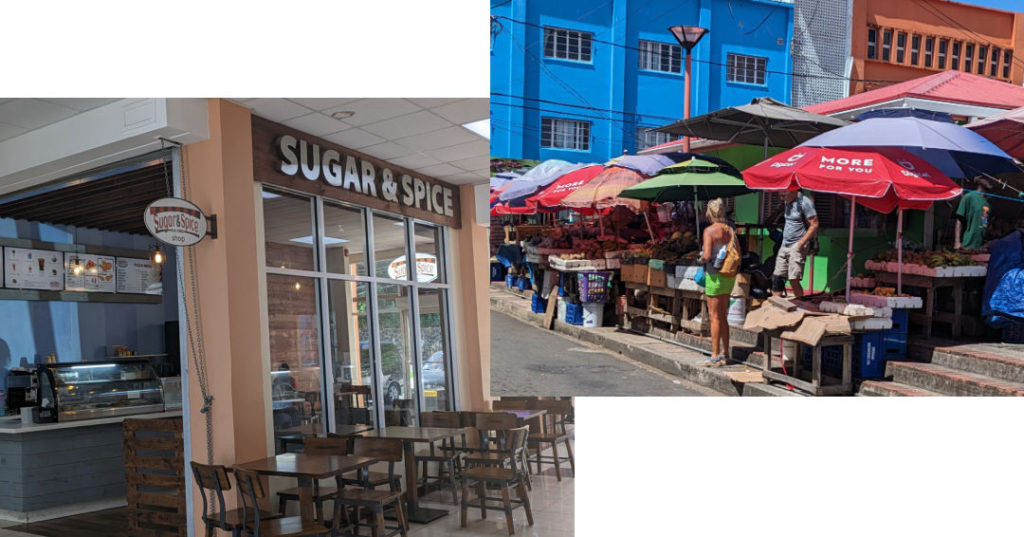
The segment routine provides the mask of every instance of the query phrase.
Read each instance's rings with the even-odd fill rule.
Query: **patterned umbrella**
[[[603,209],[618,206],[625,206],[635,213],[641,213],[644,204],[639,200],[618,197],[622,191],[645,180],[645,176],[633,170],[616,166],[610,166],[600,173],[589,182],[567,196],[560,201],[562,206],[575,209]]]

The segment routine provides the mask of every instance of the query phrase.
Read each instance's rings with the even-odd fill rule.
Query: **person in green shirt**
[[[956,211],[957,218],[954,248],[971,250],[980,248],[984,241],[984,235],[990,219],[990,206],[983,194],[992,188],[991,182],[983,177],[975,177],[976,192],[969,192],[964,195]]]

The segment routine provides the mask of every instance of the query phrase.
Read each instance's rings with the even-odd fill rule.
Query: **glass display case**
[[[165,411],[162,383],[147,359],[121,359],[113,362],[94,362],[39,365],[39,404],[43,409],[52,408],[58,421],[69,421]]]

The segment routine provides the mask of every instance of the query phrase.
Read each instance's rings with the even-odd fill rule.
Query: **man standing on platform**
[[[777,255],[772,281],[773,296],[781,296],[785,288],[787,279],[796,297],[802,297],[803,291],[801,283],[806,256],[810,247],[811,240],[815,237],[819,225],[813,201],[798,190],[784,192],[784,211],[785,222],[781,246]]]
[[[956,218],[955,241],[955,249],[962,249],[972,250],[980,248],[984,241],[984,236],[990,217],[990,207],[983,194],[991,190],[992,186],[991,182],[983,177],[975,177],[976,191],[968,192],[963,196],[955,214]]]

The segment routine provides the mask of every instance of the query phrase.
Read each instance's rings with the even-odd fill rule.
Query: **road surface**
[[[709,395],[717,393],[624,357],[521,321],[508,315],[491,310],[491,396],[537,395],[542,396],[678,396]]]

